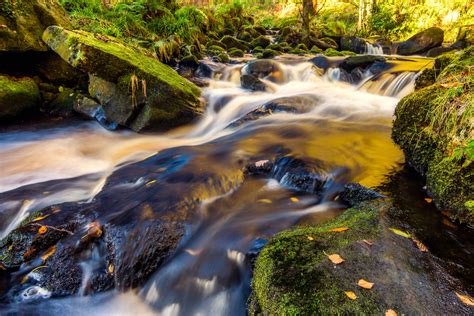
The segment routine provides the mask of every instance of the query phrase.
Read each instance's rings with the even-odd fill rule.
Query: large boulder
[[[242,68],[242,74],[246,74],[254,76],[258,78],[264,78],[281,84],[284,80],[283,76],[283,72],[280,66],[277,62],[271,60],[265,59],[260,60],[255,60],[248,63]]]
[[[385,62],[385,58],[383,56],[371,55],[358,55],[356,56],[350,56],[344,59],[344,60],[340,65],[341,68],[349,72],[358,67],[365,68],[366,68],[377,62],[381,62],[381,63]]]
[[[408,55],[421,54],[426,52],[430,49],[439,46],[443,43],[444,37],[444,33],[442,29],[436,27],[432,27],[416,34],[407,40],[398,44],[397,51],[398,55]]]
[[[0,51],[47,51],[48,47],[41,39],[43,31],[49,26],[54,25],[58,25],[66,27],[70,26],[67,14],[61,6],[56,0],[30,0],[26,1],[2,0],[0,4]]]
[[[358,54],[362,54],[366,51],[367,43],[365,40],[357,37],[347,36],[348,37],[345,36],[340,38],[340,46],[341,50],[345,50],[354,52]]]
[[[70,31],[58,26],[52,26],[47,28],[43,35],[43,40],[57,53],[72,66],[82,71],[90,74],[91,81],[89,89],[92,95],[100,101],[105,111],[107,120],[129,127],[136,131],[167,129],[188,122],[203,112],[202,106],[199,99],[200,91],[195,85],[181,77],[172,69],[156,60],[120,43],[114,38],[78,31]]]
[[[34,108],[40,104],[40,92],[35,82],[29,78],[17,78],[0,75],[0,120],[9,119],[19,115],[30,109]]]
[[[395,142],[403,149],[407,162],[422,175],[426,178],[427,190],[437,207],[447,212],[453,217],[474,227],[474,172],[473,137],[474,123],[473,100],[474,96],[473,87],[474,77],[469,69],[474,62],[474,51],[472,47],[460,52],[452,52],[438,57],[435,61],[434,72],[424,72],[423,79],[417,82],[417,86],[423,88],[403,98],[396,107],[392,136]]]

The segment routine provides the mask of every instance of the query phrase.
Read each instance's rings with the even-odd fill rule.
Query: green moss
[[[235,49],[230,49],[228,52],[229,55],[233,57],[242,57],[244,56],[244,52],[241,50],[237,49],[233,48]]]
[[[474,62],[474,49],[470,48],[464,51],[443,55],[435,60],[435,69],[427,74],[432,82],[435,76],[436,83],[420,89],[402,99],[397,106],[395,113],[396,117],[393,128],[392,136],[395,141],[404,151],[408,162],[419,172],[426,177],[428,190],[433,197],[437,206],[451,211],[453,217],[473,225],[474,219],[465,205],[466,201],[474,200],[474,154],[473,134],[474,128],[474,94],[472,90],[474,85],[474,77],[469,69]],[[429,83],[420,82],[419,87]]]
[[[279,55],[280,53],[277,51],[270,49],[265,49],[262,54],[263,58],[274,58],[274,57]]]
[[[308,51],[308,50],[307,46],[303,43],[301,43],[297,45],[296,48],[297,49],[301,50]]]
[[[248,50],[247,44],[245,42],[238,39],[232,36],[226,35],[221,38],[220,42],[226,45],[227,49],[234,48],[240,49],[244,51]]]
[[[338,253],[345,257],[351,255],[352,250],[351,245],[365,239],[372,239],[380,233],[379,216],[389,204],[385,201],[376,201],[362,204],[346,211],[336,219],[317,227],[298,228],[293,230],[283,232],[274,237],[262,251],[257,260],[252,284],[255,297],[264,314],[277,315],[317,315],[370,314],[382,311],[373,293],[368,291],[358,294],[358,299],[354,301],[349,300],[343,292],[353,288],[348,280],[335,276],[333,265],[329,264],[326,254]],[[349,227],[347,231],[340,233],[328,232],[337,227]]]
[[[313,45],[310,51],[311,53],[315,54],[319,54],[323,52],[322,49],[321,49],[318,47],[314,45]]]
[[[263,35],[260,35],[260,36],[256,38],[250,43],[250,47],[252,48],[259,47],[266,48],[269,44],[270,46],[271,42],[270,39]]]
[[[0,75],[0,119],[9,119],[21,114],[27,110],[39,105],[40,101],[40,95],[39,90],[35,82],[29,78],[17,78]]]
[[[226,53],[221,53],[217,55],[217,58],[219,62],[226,63],[230,62],[230,58],[229,57]]]

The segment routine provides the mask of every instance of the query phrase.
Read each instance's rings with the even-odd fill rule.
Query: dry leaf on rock
[[[292,197],[290,198],[291,202],[295,203],[299,202],[299,199],[295,197]]]
[[[343,232],[349,230],[349,228],[347,227],[338,227],[340,228],[335,228],[328,231],[332,232]]]
[[[330,254],[332,255],[327,255],[328,258],[332,263],[337,265],[343,263],[344,261],[344,259],[338,254]]]
[[[397,316],[397,315],[396,311],[392,309],[388,309],[385,314],[385,316]]]
[[[56,252],[56,246],[53,246],[47,250],[41,257],[41,258],[43,261],[43,262],[47,260],[47,258],[48,258]]]
[[[374,283],[369,282],[363,279],[360,279],[357,284],[361,287],[365,289],[372,289],[372,288],[374,285]]]
[[[45,234],[47,231],[47,227],[43,226],[39,226],[41,227],[38,229],[38,234]]]
[[[432,203],[433,199],[431,198],[425,198],[424,200],[428,203]]]
[[[269,199],[260,199],[256,202],[267,204],[271,204],[273,202]]]
[[[364,239],[363,242],[368,245],[370,246],[374,245],[372,244],[374,243],[368,240]]]
[[[315,238],[311,236],[307,236],[307,238],[308,240],[313,241],[314,239]]]
[[[49,216],[51,215],[48,214],[46,215],[37,217],[32,220],[32,222],[35,222],[40,221],[48,217]]]
[[[352,300],[358,299],[357,298],[357,297],[355,293],[351,291],[347,291],[343,292],[345,293],[347,297],[348,297]]]
[[[416,239],[412,239],[413,241],[416,245],[419,250],[423,252],[428,252],[428,248],[420,241]]]
[[[466,305],[470,306],[474,306],[474,299],[468,295],[463,295],[456,292],[455,291],[456,296]]]

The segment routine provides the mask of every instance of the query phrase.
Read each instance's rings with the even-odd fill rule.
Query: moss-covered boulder
[[[58,25],[66,27],[70,25],[67,14],[61,6],[58,1],[54,0],[44,1],[46,0],[2,0],[0,3],[0,51],[47,51],[48,47],[41,39],[43,31],[50,25]]]
[[[265,49],[262,53],[263,58],[273,58],[281,54],[277,51],[272,49]]]
[[[239,49],[233,48],[228,51],[229,56],[234,57],[242,57],[244,56],[244,52],[243,51]]]
[[[100,87],[113,87],[120,97],[120,103],[112,102],[104,102],[103,106],[107,119],[131,128],[136,131],[166,129],[188,122],[202,113],[203,110],[199,100],[200,90],[193,84],[181,77],[172,69],[156,60],[120,43],[114,38],[77,31],[69,31],[57,26],[51,26],[43,33],[43,40],[69,64],[107,83],[95,87],[95,95],[107,94],[107,90],[101,91]]]
[[[260,36],[256,38],[250,43],[250,47],[252,48],[259,47],[265,48],[271,44],[271,42],[269,38],[263,35],[260,35]]]
[[[403,98],[397,106],[392,136],[395,141],[403,149],[408,163],[426,178],[428,192],[433,198],[439,209],[450,210],[453,217],[474,226],[474,212],[469,206],[474,200],[474,78],[471,67],[474,62],[474,48],[472,47],[461,52],[455,52],[440,56],[435,61],[435,72],[426,73],[423,82],[419,81],[418,86],[425,87]],[[433,79],[435,80],[434,84],[427,86]]]
[[[5,120],[13,118],[39,106],[40,100],[40,93],[37,85],[31,78],[16,78],[8,76],[0,75],[0,120]]]
[[[225,45],[227,49],[235,48],[240,49],[244,51],[248,50],[248,48],[246,42],[243,41],[236,38],[232,36],[227,35],[223,37],[222,37],[220,41],[221,43]]]
[[[278,234],[265,246],[256,261],[252,285],[254,291],[249,304],[250,315],[384,315],[387,310],[394,309],[399,315],[434,314],[469,314],[469,307],[461,304],[455,294],[461,283],[453,279],[429,252],[423,252],[414,230],[402,224],[396,217],[401,211],[388,200],[375,200],[370,202],[364,202],[346,211],[334,220],[316,227],[299,228]],[[371,289],[362,288],[357,283],[362,279],[375,284]],[[344,261],[337,265],[332,263],[328,256],[338,254]],[[357,296],[353,299],[349,298],[345,292],[352,292]]]
[[[443,43],[444,37],[444,33],[442,29],[435,27],[430,28],[416,34],[405,41],[398,44],[396,52],[401,55],[408,55],[419,54],[427,52],[431,48],[439,46]]]

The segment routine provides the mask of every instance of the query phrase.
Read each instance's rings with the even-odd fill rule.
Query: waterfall
[[[384,54],[382,46],[379,44],[373,44],[366,42],[366,44],[364,54],[373,55],[382,55]]]

